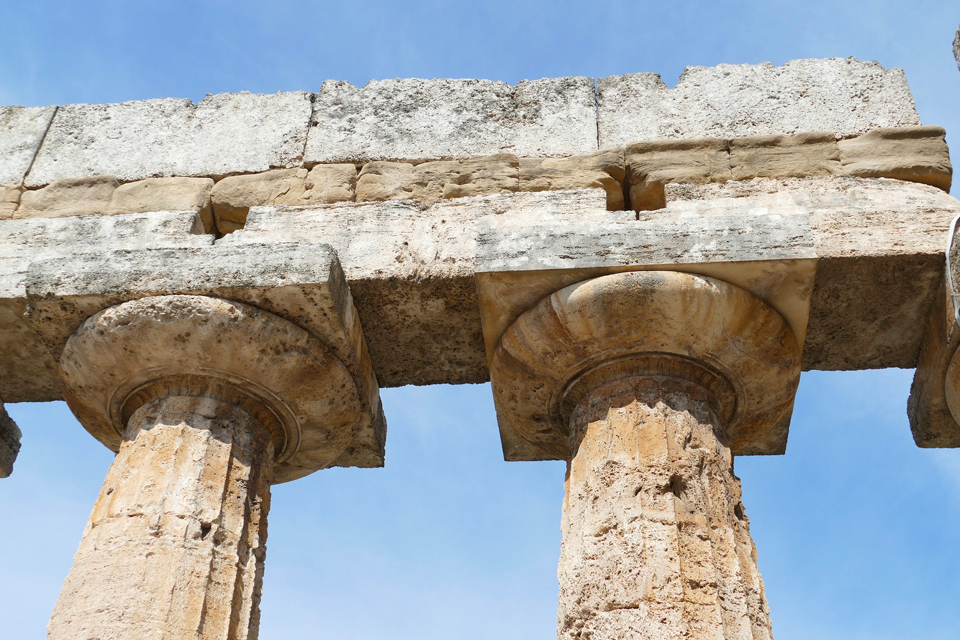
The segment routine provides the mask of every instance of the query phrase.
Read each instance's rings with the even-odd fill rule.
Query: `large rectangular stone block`
[[[52,106],[48,107],[29,107],[8,106],[0,108],[0,185],[21,184],[40,146],[52,118],[57,108]]]
[[[269,95],[244,93],[211,95],[196,105],[188,99],[159,99],[99,105],[77,104],[60,107],[26,181],[28,187],[42,186],[59,179],[96,175],[111,175],[123,182],[155,177],[183,176],[190,177],[218,177],[232,174],[264,171],[272,168],[297,166],[301,164],[311,112],[311,94],[304,92],[289,92]]]
[[[435,160],[510,153],[523,157],[541,157],[573,155],[597,150],[594,80],[583,76],[518,82],[514,87],[502,82],[483,80],[437,79],[433,80],[409,79],[375,80],[360,88],[346,82],[326,81],[317,95],[313,120],[307,142],[305,160],[307,164],[338,162],[363,162],[377,160]]]
[[[921,124],[902,69],[884,69],[878,62],[862,62],[855,59],[797,59],[778,67],[768,63],[753,65],[722,64],[715,67],[687,67],[675,88],[668,89],[658,74],[640,73],[598,79],[599,145],[604,148],[651,140],[708,137],[732,137],[824,131],[847,137],[880,127],[898,127]]]
[[[0,396],[9,402],[56,400],[61,397],[54,359],[40,344],[28,323],[29,306],[26,294],[26,274],[33,262],[60,257],[72,258],[91,253],[96,256],[112,249],[154,247],[201,247],[213,244],[213,235],[203,235],[203,226],[196,212],[187,211],[58,218],[40,218],[0,221],[0,355]]]

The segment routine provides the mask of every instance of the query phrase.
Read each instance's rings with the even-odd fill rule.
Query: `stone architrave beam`
[[[0,221],[0,354],[0,395],[6,402],[49,401],[61,398],[55,363],[57,357],[44,348],[30,327],[25,282],[28,269],[33,262],[60,257],[78,257],[87,254],[97,257],[116,249],[176,247],[197,248],[213,245],[213,236],[203,234],[203,226],[197,212],[180,211],[112,216],[89,216],[62,218],[42,218]]]
[[[758,179],[740,183],[694,185],[666,184],[667,206],[636,219],[634,212],[608,212],[603,190],[518,193],[458,199],[427,205],[408,202],[346,203],[298,208],[277,207],[253,208],[243,229],[215,242],[217,246],[258,244],[268,256],[272,245],[329,243],[338,255],[360,316],[380,385],[484,383],[488,376],[478,297],[474,278],[478,236],[482,229],[524,227],[537,234],[556,234],[558,225],[574,222],[603,225],[613,222],[645,234],[661,225],[696,233],[714,218],[754,220],[766,215],[807,215],[818,262],[804,347],[804,369],[844,370],[916,366],[925,321],[942,277],[944,235],[960,204],[937,188],[887,179],[866,179],[837,176],[799,179]],[[18,281],[0,293],[0,309],[14,309],[0,332],[0,349],[17,354],[17,366],[0,371],[0,393],[7,401],[54,400],[60,396],[54,367],[23,318],[28,303],[22,279],[31,264],[57,257],[48,268],[70,273],[77,252],[92,251],[86,262],[101,262],[100,276],[111,274],[113,247],[212,246],[214,237],[160,231],[120,238],[121,217],[88,217],[53,220],[0,221],[0,258]],[[201,251],[190,259],[193,282],[213,289],[222,270]],[[50,229],[43,243],[32,242],[33,225]],[[172,268],[158,259],[154,268],[158,275]],[[3,233],[21,223],[23,232]],[[148,221],[153,214],[137,214]]]
[[[20,440],[22,433],[16,424],[9,416],[4,407],[2,402],[0,402],[0,478],[9,477],[13,470],[13,466],[20,449]]]

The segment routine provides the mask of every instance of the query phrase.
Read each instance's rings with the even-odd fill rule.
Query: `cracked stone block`
[[[625,150],[625,154],[631,206],[635,211],[660,209],[666,206],[664,185],[668,183],[687,183],[700,184],[710,182],[723,182],[730,179],[729,141],[716,138],[702,138],[686,140],[666,140],[629,144]]]
[[[20,185],[5,185],[0,188],[0,220],[4,220],[13,218],[16,211],[19,206],[23,189]]]
[[[625,166],[623,149],[616,149],[565,158],[525,158],[520,160],[520,191],[535,192],[553,190],[593,188],[603,188],[607,195],[607,210],[618,211],[624,209],[624,203],[622,182],[625,176]]]
[[[769,63],[754,65],[721,64],[716,67],[687,67],[675,88],[668,88],[658,74],[640,73],[598,79],[599,144],[603,148],[650,140],[710,137],[737,137],[757,135],[788,135],[811,131],[833,132],[845,137],[862,133],[875,128],[919,125],[920,121],[902,69],[886,69],[876,62],[865,62],[854,59],[829,58],[794,60],[777,67]]]
[[[288,92],[267,95],[244,93],[210,95],[198,104],[186,99],[159,99],[99,105],[75,104],[60,107],[26,181],[28,187],[41,186],[60,179],[92,175],[112,175],[124,182],[156,177],[218,177],[301,165],[311,111],[311,94],[304,92]]]
[[[370,82],[362,88],[340,81],[325,81],[316,99],[314,116],[307,142],[305,160],[307,164],[337,162],[365,162],[379,160],[424,161],[510,153],[520,157],[564,156],[591,152],[597,149],[594,79],[583,77],[570,77],[518,82],[515,86],[490,80],[442,79],[395,79]]]
[[[8,106],[0,108],[0,184],[21,184],[41,144],[45,133],[56,110],[56,107],[31,107]]]
[[[299,205],[305,191],[305,182],[309,171],[302,169],[281,169],[256,174],[227,177],[214,184],[211,195],[213,212],[218,230],[222,233],[228,233],[242,227],[245,222],[249,209],[254,206],[269,205]]]
[[[209,178],[176,178],[153,178],[120,185],[114,192],[111,200],[109,212],[113,214],[130,213],[138,213],[154,211],[197,211],[207,232],[215,230],[211,205],[211,191],[215,182]]]

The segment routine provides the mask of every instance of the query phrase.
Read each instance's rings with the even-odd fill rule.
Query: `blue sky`
[[[949,48],[960,18],[956,2],[705,2],[701,3],[561,2],[201,2],[3,2],[5,52],[0,57],[0,104],[36,105],[202,96],[223,91],[317,90],[328,77],[362,84],[375,77],[479,77],[509,81],[567,75],[603,76],[636,71],[658,71],[672,87],[685,65],[774,62],[806,57],[853,56],[905,68],[924,123],[960,129],[960,75]],[[513,640],[554,637],[563,470],[562,463],[503,463],[488,385],[391,389],[383,393],[389,428],[385,470],[330,470],[275,488],[271,513],[261,635],[264,640],[288,638]],[[786,456],[737,459],[777,640],[954,639],[960,634],[960,544],[960,452],[916,449],[904,413],[912,371],[803,374]],[[0,615],[5,639],[44,638],[44,627],[112,456],[79,426],[62,403],[7,405],[24,432],[23,449],[13,477],[0,481]]]

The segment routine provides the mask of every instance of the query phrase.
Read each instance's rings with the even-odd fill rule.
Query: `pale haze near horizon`
[[[362,4],[291,2],[158,2],[146,7],[127,2],[36,2],[5,5],[7,31],[0,66],[0,104],[35,105],[202,96],[223,91],[317,90],[326,78],[358,83],[393,77],[479,77],[513,82],[544,77],[657,71],[671,87],[685,65],[773,62],[810,57],[851,56],[905,69],[923,123],[945,126],[949,142],[960,125],[960,73],[950,51],[960,11],[952,2],[788,3],[528,3],[370,2]],[[563,463],[503,463],[489,385],[388,389],[382,394],[389,427],[384,470],[328,470],[273,489],[260,634],[264,640],[326,637],[365,640],[528,639],[555,637]],[[803,374],[786,456],[736,459],[777,640],[956,639],[960,634],[960,544],[960,450],[920,450],[912,443],[905,408],[912,371],[890,371]],[[40,639],[112,455],[79,426],[62,403],[7,405],[25,435],[13,477],[0,481],[0,638]]]

